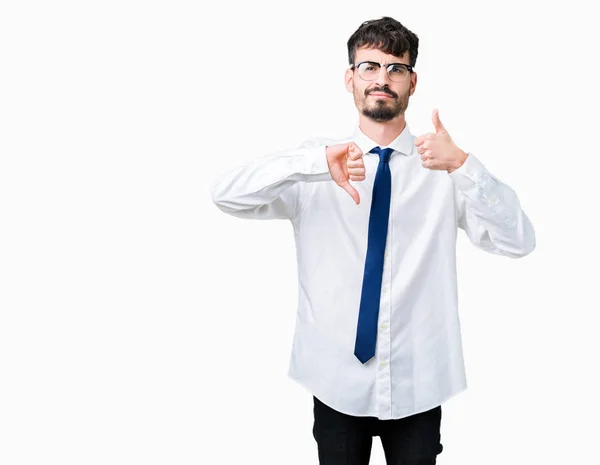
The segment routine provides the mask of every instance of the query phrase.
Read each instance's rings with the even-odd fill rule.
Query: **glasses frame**
[[[363,78],[363,77],[358,70],[359,66],[364,63],[369,63],[373,64],[378,65],[380,70],[383,66],[380,63],[369,60],[366,60],[361,62],[353,64],[349,68],[353,70],[356,69],[358,72],[360,78],[367,82],[371,82],[377,79],[377,77],[371,80]],[[389,63],[385,65],[387,77],[393,82],[404,82],[407,80],[399,81],[395,81],[390,77],[389,70],[391,66],[396,66],[400,65],[405,67],[412,75],[413,71],[413,66],[403,63]]]

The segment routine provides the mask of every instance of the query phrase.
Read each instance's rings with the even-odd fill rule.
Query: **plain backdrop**
[[[593,15],[583,1],[419,2],[379,1],[255,2],[123,1],[4,1],[0,7],[0,459],[2,465],[191,464],[317,464],[311,394],[287,377],[297,299],[295,249],[290,222],[242,220],[224,214],[213,205],[209,187],[221,174],[262,154],[292,147],[312,137],[345,137],[353,132],[358,113],[343,84],[348,39],[363,21],[391,15],[419,36],[418,83],[406,115],[412,134],[431,132],[433,108],[459,147],[476,155],[490,172],[515,190],[536,231],[537,249],[524,259],[510,259],[477,250],[460,230],[458,242],[459,306],[469,389],[443,405],[441,465],[599,463],[598,340],[599,185],[597,31]],[[385,464],[379,439],[374,440],[371,464]]]

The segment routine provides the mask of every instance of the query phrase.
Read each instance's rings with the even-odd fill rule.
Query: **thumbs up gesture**
[[[355,181],[363,181],[366,177],[366,172],[363,158],[363,152],[354,142],[338,144],[326,147],[326,154],[329,170],[333,180],[352,197],[356,204],[358,205],[360,201],[360,197],[357,191],[349,182],[350,180]]]
[[[446,170],[450,173],[460,167],[469,155],[457,147],[440,120],[438,109],[434,109],[432,119],[435,130],[435,133],[428,133],[420,136],[415,139],[414,144],[421,155],[422,163],[423,167],[434,170]]]

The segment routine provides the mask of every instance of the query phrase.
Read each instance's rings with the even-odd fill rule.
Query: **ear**
[[[349,68],[347,68],[344,77],[344,81],[346,89],[349,93],[353,93],[353,70]]]
[[[411,75],[411,87],[410,94],[408,95],[412,96],[414,93],[416,88],[417,80],[417,73],[415,72],[414,71]]]

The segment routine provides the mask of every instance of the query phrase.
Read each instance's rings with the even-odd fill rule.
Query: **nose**
[[[387,73],[387,68],[383,66],[382,66],[379,71],[376,81],[375,81],[378,86],[383,87],[383,85],[388,84],[391,82]]]

